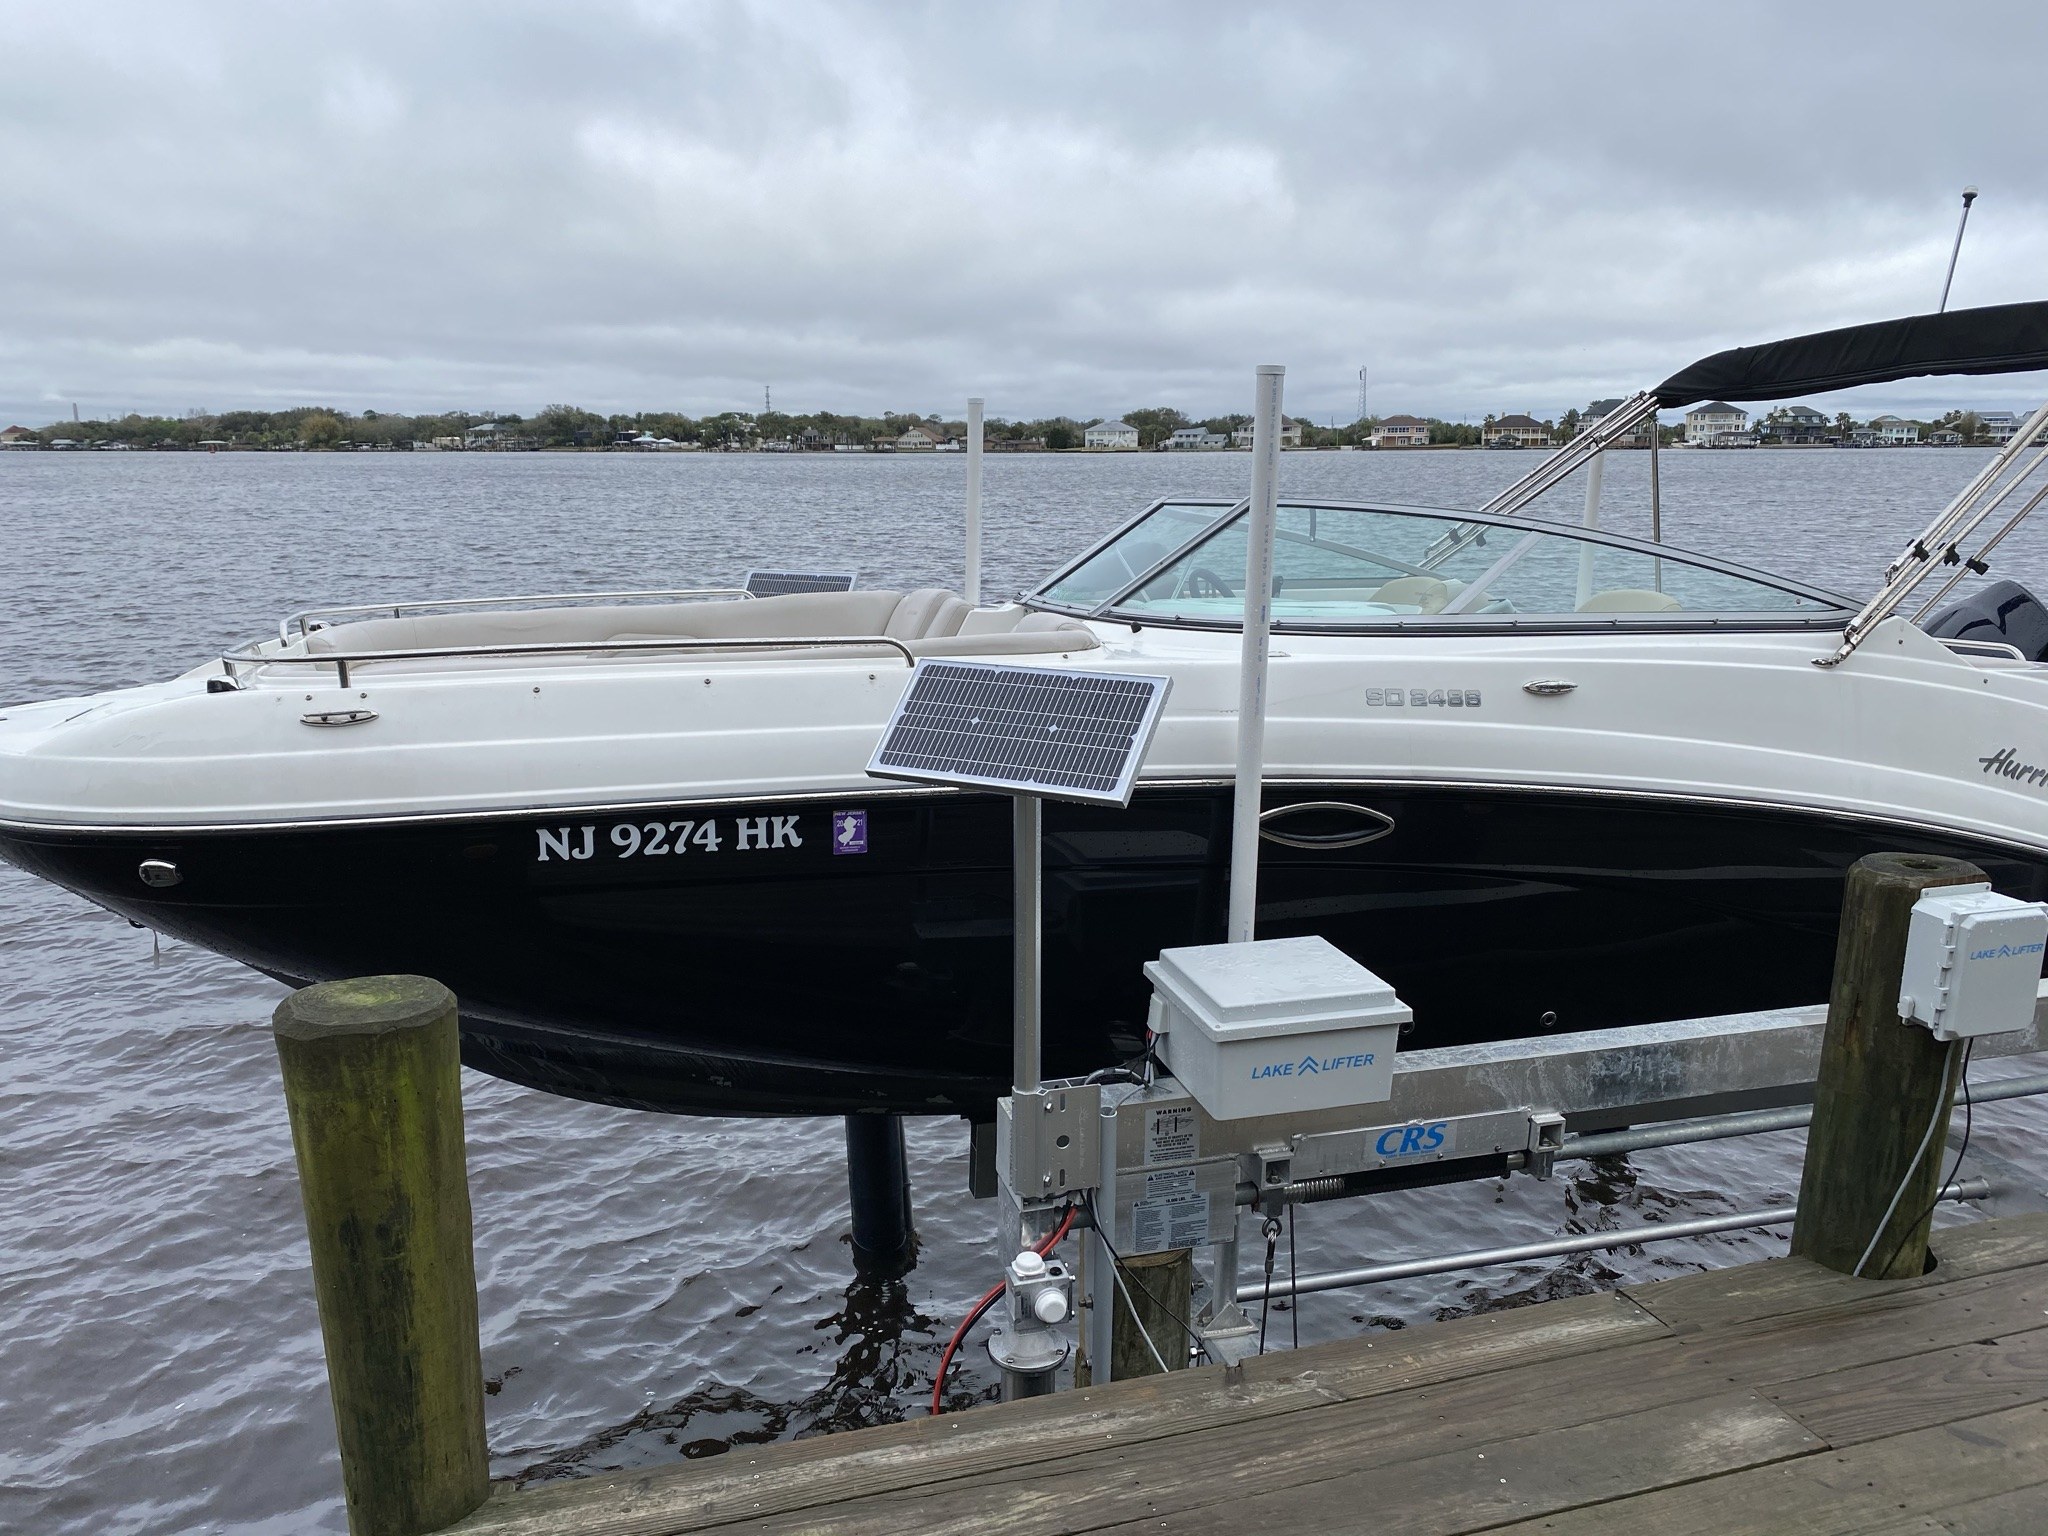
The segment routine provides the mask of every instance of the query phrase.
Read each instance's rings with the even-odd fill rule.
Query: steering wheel
[[[1195,597],[1226,598],[1236,594],[1225,579],[1207,567],[1197,566],[1191,569],[1183,587],[1184,594]]]

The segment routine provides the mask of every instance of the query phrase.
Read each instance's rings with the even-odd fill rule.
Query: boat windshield
[[[1273,614],[1276,625],[1337,626],[1421,618],[1485,622],[1514,617],[1748,615],[1821,618],[1853,607],[1833,595],[1634,540],[1521,519],[1474,523],[1470,514],[1286,502],[1278,509]],[[1248,516],[1242,509],[1197,539],[1224,508],[1162,505],[1037,594],[1042,601],[1117,617],[1194,624],[1241,624]],[[1445,554],[1442,536],[1461,527],[1479,536]]]
[[[1039,595],[1061,605],[1092,609],[1127,589],[1222,516],[1227,508],[1219,505],[1164,503],[1150,509],[1112,539],[1046,587]]]

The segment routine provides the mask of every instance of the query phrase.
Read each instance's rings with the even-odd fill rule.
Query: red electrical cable
[[[942,1413],[942,1391],[947,1370],[958,1348],[970,1330],[1004,1292],[1004,1283],[998,1283],[985,1294],[957,1327],[943,1352],[935,1377],[931,1402],[931,1414],[935,1417]],[[1075,1219],[1077,1207],[1069,1206],[1056,1229],[1034,1248],[1042,1256],[1049,1253],[1065,1238]]]

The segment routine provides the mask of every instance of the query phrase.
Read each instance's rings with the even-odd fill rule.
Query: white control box
[[[1399,1027],[1413,1018],[1389,985],[1319,936],[1169,949],[1144,968],[1155,989],[1152,1028],[1162,1036],[1161,1051],[1174,1075],[1208,1114],[1221,1121],[1377,1103],[1388,1100]]]
[[[1945,1041],[2023,1030],[2031,1024],[2048,941],[2048,905],[2017,901],[1980,883],[1937,888],[1922,895],[1912,909],[1899,1004],[1900,1016],[1928,1026],[1936,1038]]]

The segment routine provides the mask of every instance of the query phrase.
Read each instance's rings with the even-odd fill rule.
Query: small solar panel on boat
[[[1061,799],[1127,805],[1170,685],[1167,677],[976,663],[928,658],[921,660],[867,770],[878,777],[994,788]]]
[[[830,572],[807,572],[752,570],[746,574],[744,589],[755,598],[808,593],[852,591],[858,574],[852,571]]]

